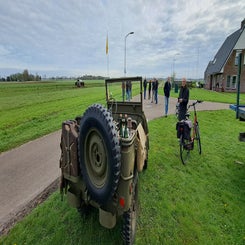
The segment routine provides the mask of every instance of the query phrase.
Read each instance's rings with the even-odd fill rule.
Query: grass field
[[[22,83],[0,83],[0,111],[1,115],[0,120],[0,152],[2,152],[39,137],[54,131],[60,129],[62,121],[82,114],[87,107],[92,103],[100,103],[105,104],[105,95],[104,80],[99,81],[85,81],[85,88],[75,88],[74,81],[65,81]]]
[[[140,175],[140,214],[137,223],[137,229],[136,244],[245,244],[245,156],[244,152],[245,144],[238,141],[238,132],[244,132],[245,124],[235,119],[235,112],[230,110],[198,112],[200,127],[203,153],[200,157],[195,148],[187,165],[183,166],[180,161],[175,127],[176,117],[160,118],[149,122],[150,140],[149,165],[148,169]],[[103,86],[98,85],[80,89],[73,88],[71,82],[64,82],[63,86],[59,82],[50,84],[41,84],[42,88],[37,89],[37,84],[13,84],[3,84],[0,91],[1,121],[0,135],[1,139],[1,149],[7,149],[38,136],[59,129],[62,121],[82,113],[88,105],[98,102],[104,104],[105,99]],[[120,222],[113,230],[107,230],[99,225],[98,210],[91,210],[91,214],[86,217],[81,218],[75,209],[70,208],[66,202],[62,202],[58,191],[35,209],[12,229],[8,235],[0,237],[0,244],[8,245],[17,244],[70,244],[122,244],[120,232]],[[223,93],[213,96],[214,92],[194,89],[191,92],[191,99],[198,98],[208,101],[216,99],[220,101],[220,96],[226,96],[223,102],[234,103],[235,95]],[[11,135],[13,139],[6,146],[4,141]],[[22,133],[26,135],[24,140],[17,136]],[[241,99],[245,102],[243,93]],[[1,133],[5,129],[5,136]]]

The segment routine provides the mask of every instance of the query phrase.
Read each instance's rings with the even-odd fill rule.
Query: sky
[[[163,77],[171,76],[174,72],[177,77],[202,78],[209,61],[213,59],[218,50],[229,35],[240,28],[241,22],[245,17],[245,0],[239,0],[119,0],[9,0],[0,0],[0,77],[4,77],[14,73],[21,72],[26,69],[32,74],[37,74],[43,77],[60,76],[80,76],[84,74],[114,77],[124,77],[126,68],[126,76]],[[106,42],[108,36],[108,54],[106,54]],[[125,42],[126,44],[126,67],[125,64]],[[131,32],[135,33],[127,36]]]

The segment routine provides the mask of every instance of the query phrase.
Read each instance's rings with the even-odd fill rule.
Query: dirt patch
[[[0,236],[8,234],[8,233],[13,226],[19,221],[21,220],[26,216],[36,207],[40,204],[44,202],[50,195],[58,189],[59,183],[59,178],[58,178],[54,181],[37,196],[28,203],[26,205],[15,212],[11,214],[11,216],[8,221],[7,221],[3,224],[2,225],[0,229]]]

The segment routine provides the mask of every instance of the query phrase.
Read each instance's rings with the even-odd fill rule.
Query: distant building
[[[205,82],[205,88],[210,90],[223,91],[236,91],[237,89],[238,60],[238,56],[239,52],[242,52],[242,62],[240,82],[240,91],[245,93],[245,18],[241,23],[241,27],[236,31],[226,38],[223,44],[218,51],[213,60],[209,62],[204,74]]]

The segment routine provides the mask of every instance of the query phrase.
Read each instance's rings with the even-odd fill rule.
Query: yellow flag
[[[106,44],[106,54],[108,54],[108,35],[107,33]]]

